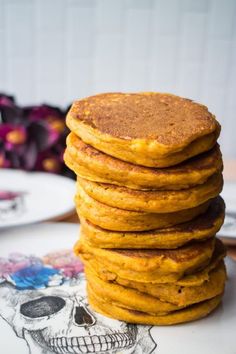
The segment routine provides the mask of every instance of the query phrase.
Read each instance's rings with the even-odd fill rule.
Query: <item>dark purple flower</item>
[[[37,123],[32,125],[34,128],[38,123],[42,126],[47,129],[47,134],[44,134],[45,138],[47,135],[47,142],[46,147],[44,143],[44,149],[48,149],[51,146],[57,142],[61,135],[64,131],[66,127],[65,124],[65,116],[63,112],[58,108],[44,104],[40,106],[30,107],[26,107],[24,110],[24,114],[27,120],[32,123]],[[40,136],[39,132],[36,133]]]
[[[0,106],[7,106],[11,107],[15,105],[15,101],[13,96],[11,96],[0,93]]]
[[[57,173],[63,173],[72,176],[63,161],[63,155],[65,147],[65,141],[68,130],[65,124],[65,112],[58,108],[44,104],[43,105],[21,108],[17,106],[13,97],[2,94],[0,94],[0,167],[9,168],[19,168],[27,170],[39,170]]]
[[[25,115],[29,121],[41,121],[46,120],[46,121],[51,118],[65,119],[64,118],[64,113],[58,108],[53,106],[45,105],[47,104],[43,104],[38,106],[25,107],[24,110]]]
[[[11,167],[11,161],[10,163],[9,159],[7,159],[6,154],[4,151],[0,151],[0,168],[7,168]]]
[[[35,165],[35,169],[37,170],[54,173],[60,173],[62,169],[63,163],[58,155],[49,150],[43,152],[38,155],[37,160]]]
[[[16,105],[14,100],[12,96],[8,96],[6,95],[0,94],[0,123],[9,123],[16,124],[20,122],[22,118],[22,113],[23,115],[22,109],[17,106]]]
[[[0,138],[2,142],[4,142],[6,150],[11,150],[15,148],[17,146],[21,145],[25,143],[27,139],[27,135],[26,128],[23,126],[13,124],[9,124],[5,123],[7,124],[2,124],[0,127]]]

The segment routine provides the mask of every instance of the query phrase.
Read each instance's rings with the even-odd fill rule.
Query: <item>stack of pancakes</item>
[[[226,274],[224,263],[225,250],[220,240],[215,239],[215,235],[223,223],[225,205],[219,194],[223,187],[222,170],[223,166],[221,153],[217,141],[220,131],[220,125],[206,107],[186,99],[169,94],[149,93],[124,94],[120,93],[108,93],[94,96],[75,102],[67,116],[67,124],[72,132],[68,135],[65,162],[77,175],[76,207],[81,221],[81,236],[74,248],[75,252],[84,262],[87,281],[87,288],[90,305],[98,312],[111,317],[133,323],[164,325],[190,321],[207,315],[220,303],[224,289]]]

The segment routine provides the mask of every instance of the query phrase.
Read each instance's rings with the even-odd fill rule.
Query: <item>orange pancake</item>
[[[67,116],[67,126],[86,143],[107,154],[135,164],[152,167],[165,167],[175,165],[212,148],[215,144],[220,132],[220,125],[206,107],[193,101],[170,94],[149,92],[145,93],[107,93],[89,97],[75,102],[72,106]]]

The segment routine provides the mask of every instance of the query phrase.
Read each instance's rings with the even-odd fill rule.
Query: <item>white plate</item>
[[[69,178],[53,174],[38,172],[27,172],[16,170],[4,169],[0,169],[0,193],[3,191],[18,193],[20,194],[11,199],[7,198],[4,200],[0,199],[0,228],[4,228],[32,223],[60,218],[70,213],[74,210],[73,198],[75,190],[75,182]]]
[[[212,354],[236,354],[235,338],[236,316],[236,277],[235,264],[227,259],[227,265],[229,277],[223,303],[217,310],[205,319],[186,324],[167,327],[160,327],[127,325],[122,322],[109,319],[93,312],[89,307],[85,298],[85,283],[82,272],[76,280],[74,276],[57,287],[56,283],[61,281],[58,273],[49,280],[53,286],[35,290],[18,290],[13,287],[6,287],[6,283],[0,284],[0,348],[4,348],[4,354],[30,354],[57,353],[55,349],[48,351],[43,349],[46,345],[44,340],[48,341],[49,337],[62,338],[57,342],[61,347],[65,345],[64,350],[59,353],[73,353],[73,350],[66,351],[67,337],[72,337],[76,347],[75,353],[90,352],[94,349],[98,349],[97,353],[110,354],[112,352],[107,349],[113,339],[117,340],[116,345],[127,343],[127,337],[123,333],[128,331],[130,338],[134,339],[132,348],[114,349],[111,354],[148,354],[152,353],[163,354]],[[40,257],[55,250],[72,248],[78,236],[78,225],[62,223],[47,223],[3,231],[0,240],[0,256],[7,257],[9,253],[18,252],[36,255]],[[44,296],[55,296],[51,302],[47,302],[46,310],[54,312],[45,317],[38,317],[42,307],[38,308],[31,301]],[[64,261],[61,253],[60,261],[55,262],[55,257],[47,257],[47,265],[50,259],[54,259],[54,264],[62,266],[60,272],[72,272],[71,262],[63,267]],[[27,284],[38,284],[43,278],[36,277],[37,282],[31,281],[30,272],[24,272],[24,278]],[[11,263],[15,268],[20,261],[22,266],[22,259],[18,258],[18,263],[16,263],[17,256],[13,254]],[[37,314],[37,318],[30,319],[29,314],[33,315],[35,310]],[[4,267],[9,269],[9,265],[5,263]],[[117,336],[114,332],[122,333]],[[34,264],[38,264],[35,257]],[[92,322],[86,324],[82,321]],[[56,313],[56,308],[61,310]],[[28,313],[28,318],[23,315]],[[21,277],[15,278],[19,281]]]
[[[222,194],[221,194],[225,202],[226,206],[226,215],[224,224],[220,231],[219,230],[218,236],[225,238],[225,239],[229,244],[231,240],[236,243],[236,182],[225,182]]]

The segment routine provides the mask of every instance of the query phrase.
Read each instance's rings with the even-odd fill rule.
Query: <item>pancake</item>
[[[183,307],[178,306],[164,301],[160,301],[157,297],[155,297],[145,294],[133,289],[124,287],[113,283],[106,282],[97,277],[93,272],[89,271],[89,269],[85,269],[86,276],[88,287],[100,297],[101,297],[108,302],[116,302],[122,304],[123,307],[145,312],[149,312],[157,314],[164,314],[168,312],[175,311]]]
[[[104,204],[126,210],[159,213],[168,213],[175,212],[186,209],[193,208],[217,196],[221,192],[223,185],[223,178],[221,173],[211,176],[205,183],[187,189],[175,191],[142,191],[114,185],[94,182],[78,177],[77,178],[77,186],[85,191],[92,198]]]
[[[173,213],[165,213],[160,214],[154,213],[148,213],[126,210],[108,206],[108,205],[99,202],[92,198],[79,186],[77,186],[77,193],[75,199],[76,207],[79,217],[84,217],[92,223],[102,228],[115,231],[144,231],[167,227],[182,223],[193,219],[206,211],[210,203],[210,200],[201,205],[194,208],[184,210]]]
[[[100,313],[105,316],[106,316],[130,323],[134,323],[148,325],[172,325],[180,323],[188,322],[196,320],[206,316],[214,310],[220,303],[222,299],[222,295],[219,295],[213,298],[193,305],[177,311],[171,312],[165,315],[156,315],[124,308],[125,307],[118,306],[112,302],[108,303],[102,298],[97,296],[88,288],[88,300],[90,305],[95,311]]]
[[[147,92],[149,93],[107,93],[89,97],[75,102],[68,113],[66,119],[68,127],[86,143],[107,154],[135,164],[152,167],[167,167],[177,164],[201,153],[210,150],[215,144],[220,132],[220,125],[206,107],[184,98],[169,94]]]
[[[215,296],[223,292],[224,286],[226,279],[226,273],[224,263],[223,261],[220,261],[218,265],[212,270],[208,274],[208,279],[203,281],[199,284],[191,286],[184,286],[177,283],[167,283],[161,284],[147,283],[137,282],[133,283],[123,280],[120,285],[126,288],[131,288],[154,297],[158,298],[162,301],[168,302],[174,304],[178,306],[187,306],[191,304],[203,301],[207,299]],[[199,273],[200,277],[202,274],[200,271]],[[119,283],[115,281],[115,284],[119,284]],[[198,275],[196,272],[196,279]]]
[[[222,156],[218,145],[211,150],[173,167],[159,169],[155,168],[149,168],[129,163],[110,156],[93,148],[92,146],[86,144],[72,132],[67,136],[67,148],[64,155],[64,159],[67,166],[79,176],[88,180],[105,183],[125,186],[129,188],[138,189],[153,189],[176,190],[189,188],[192,186],[204,183],[212,175],[222,170]]]
[[[205,213],[188,222],[174,226],[175,227],[142,232],[121,232],[106,230],[95,225],[82,217],[80,217],[81,228],[82,234],[86,242],[92,247],[105,248],[157,248],[161,249],[166,248],[171,249],[179,247],[191,241],[198,241],[207,239],[214,236],[218,232],[224,221],[225,207],[223,199],[220,196],[211,201],[211,204]]]
[[[85,270],[87,280],[91,289],[100,297],[109,302],[112,301],[124,307],[135,310],[157,314],[175,311],[182,308],[214,297],[223,293],[226,279],[226,272],[224,262],[222,261],[217,268],[211,271],[209,275],[209,280],[204,282],[201,286],[189,287],[183,287],[173,284],[159,284],[157,285],[141,283],[138,290],[123,286],[113,282],[107,282],[101,279],[90,269],[86,267]],[[151,286],[152,294],[150,292],[149,288]]]
[[[158,287],[162,284],[167,285],[170,291],[172,290],[175,291],[175,286],[179,288],[188,287],[197,287],[202,286],[205,282],[209,282],[210,276],[210,272],[218,267],[223,259],[226,255],[226,249],[222,242],[218,239],[216,239],[215,248],[210,262],[207,266],[200,270],[194,273],[189,275],[185,275],[178,280],[170,280],[163,277],[158,279],[159,280],[153,283],[152,281],[145,283],[139,281],[126,279],[119,276],[113,272],[108,272],[105,268],[101,267],[96,268],[92,262],[86,262],[86,268],[94,272],[98,277],[107,282],[111,281],[124,286],[138,290],[142,289],[146,289],[146,292],[151,295],[156,296]]]
[[[91,247],[81,238],[74,246],[74,253],[81,258],[85,265],[88,264],[97,272],[101,273],[107,271],[115,274],[115,276],[134,281],[147,282],[169,282],[176,281],[181,278],[186,274],[191,274],[203,268],[209,264],[213,254],[215,242],[215,238],[202,242],[190,244],[174,250],[146,249],[102,249]]]

